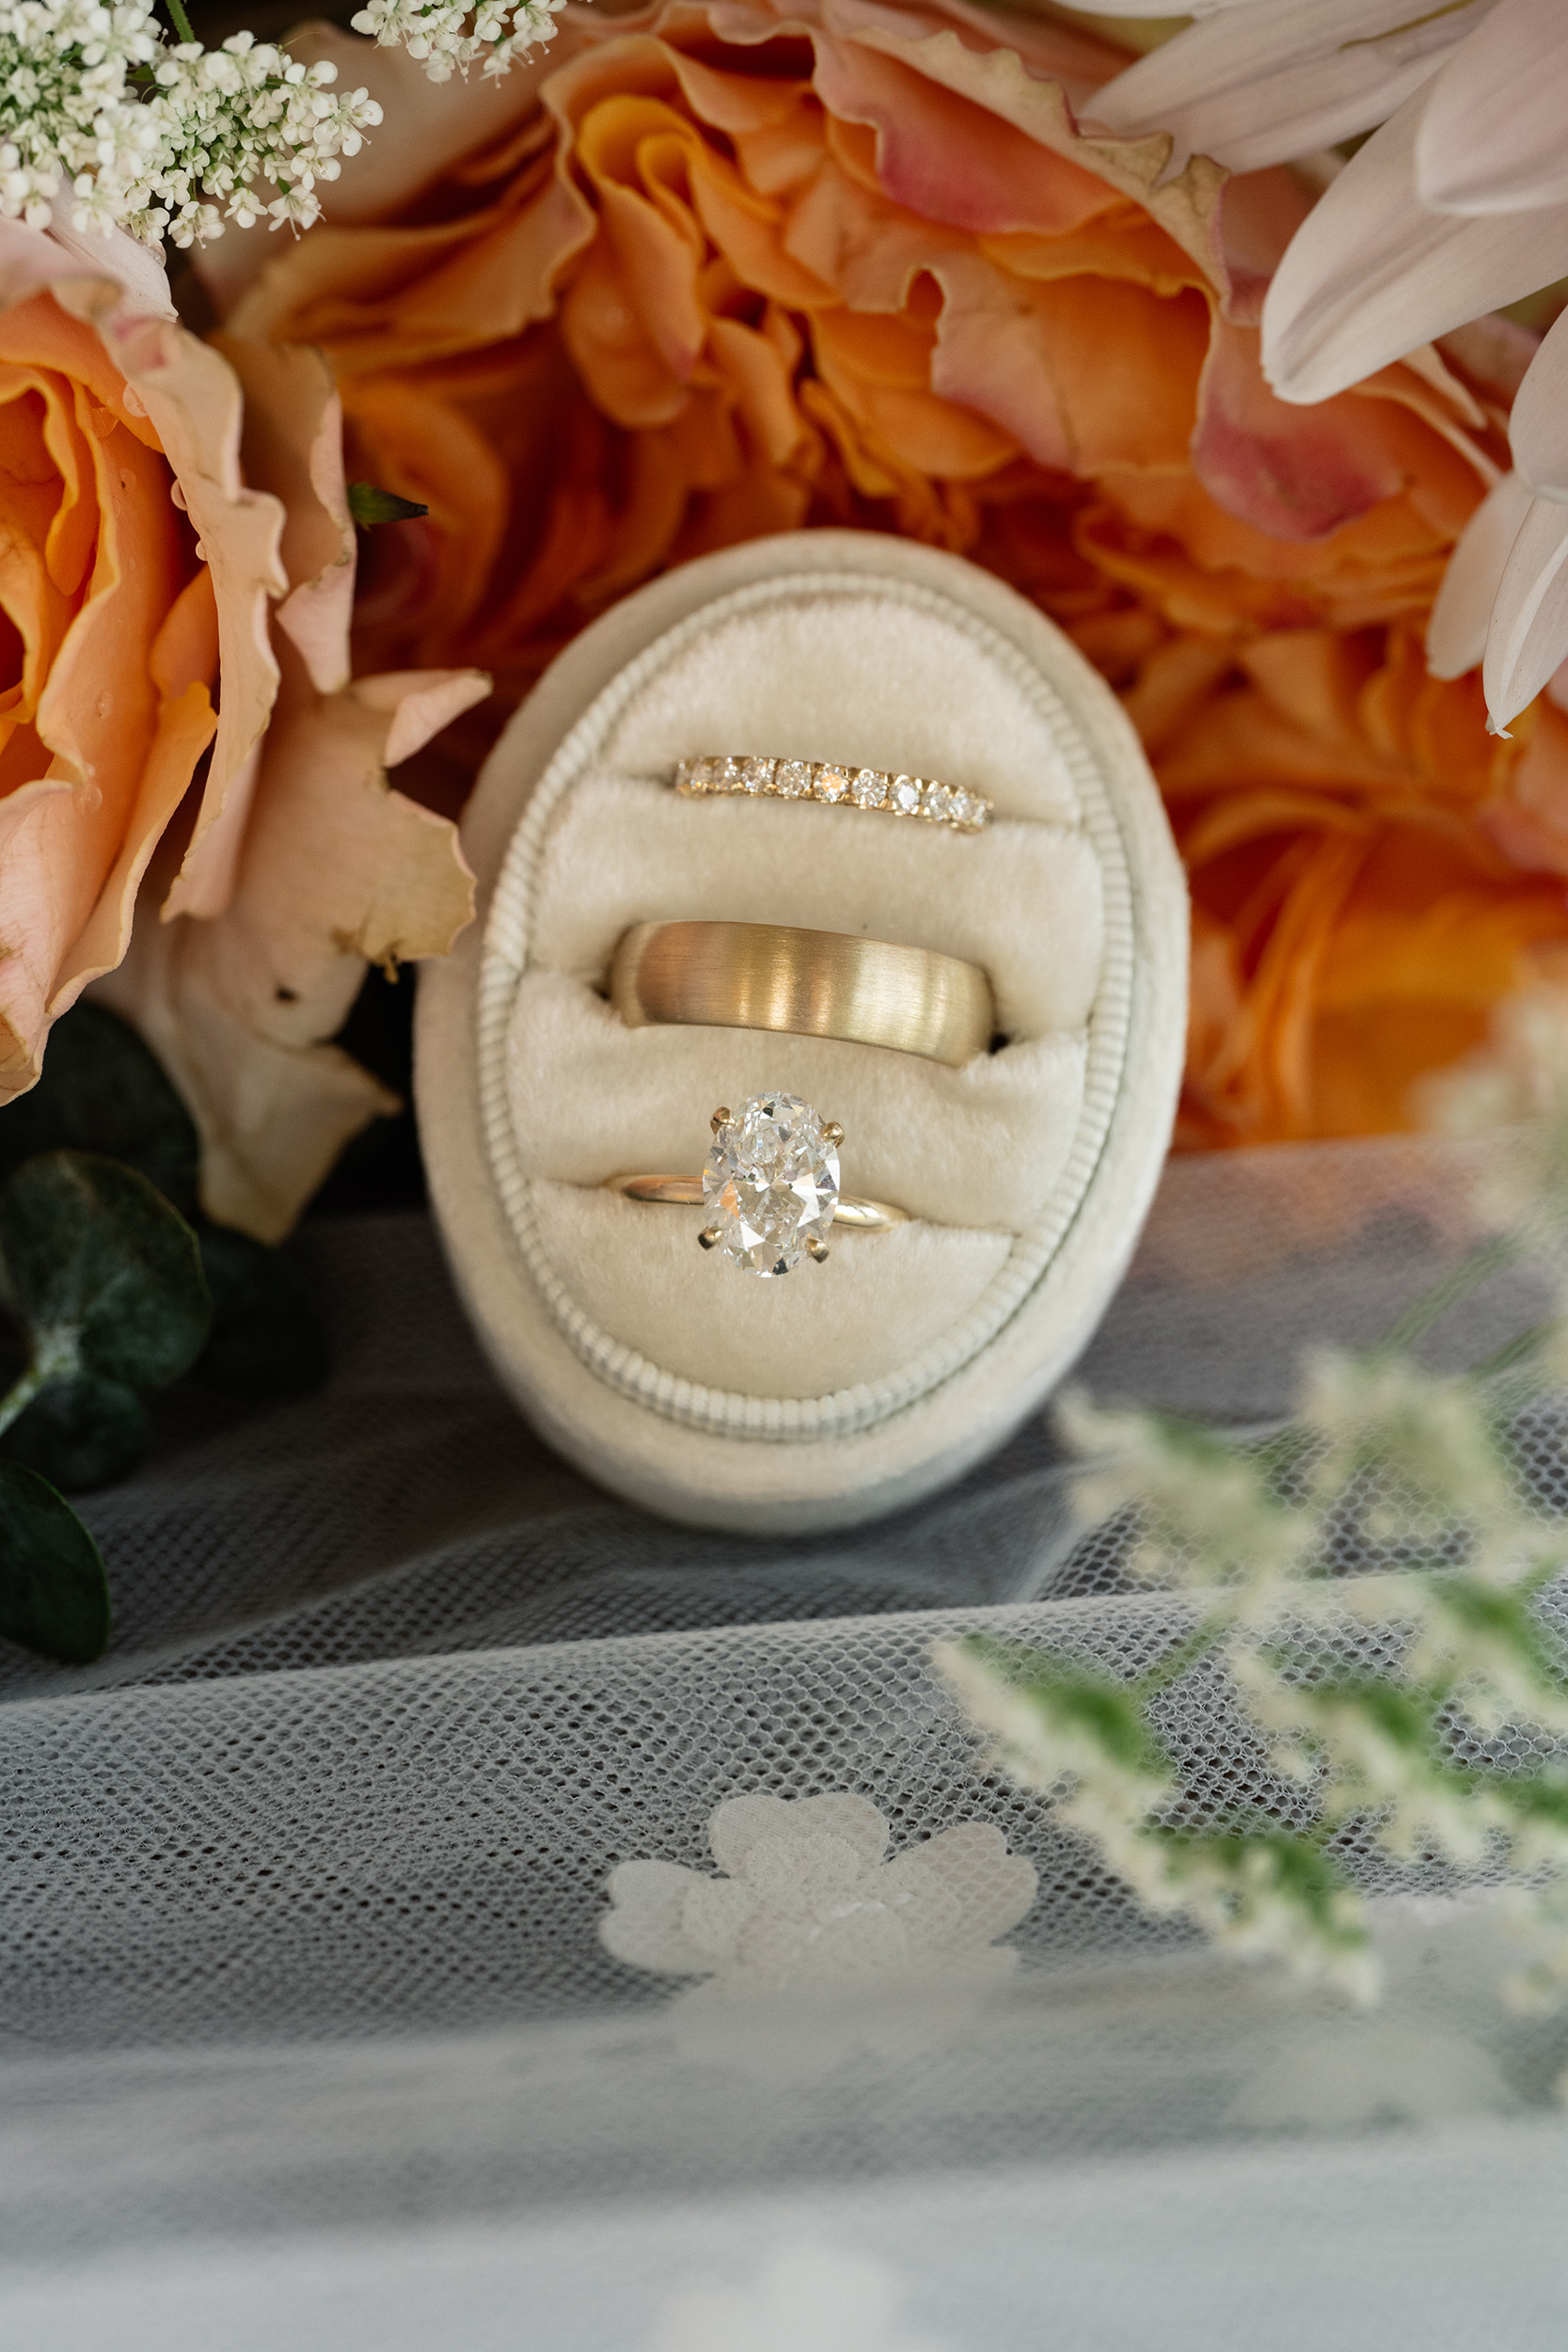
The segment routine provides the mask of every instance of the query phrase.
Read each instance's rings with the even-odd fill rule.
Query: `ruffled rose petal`
[[[208,677],[159,673],[159,638],[181,599],[190,559],[169,501],[169,473],[146,413],[105,349],[100,329],[127,316],[124,240],[105,239],[92,270],[52,236],[11,221],[0,225],[0,305],[7,312],[4,334],[8,444],[8,528],[0,559],[7,608],[24,641],[23,677],[0,733],[8,762],[0,805],[0,1095],[24,1089],[37,1079],[49,1026],[123,950],[138,887],[158,841],[213,731]],[[166,281],[143,270],[137,279],[148,298],[166,303]],[[29,526],[29,494],[46,500]]]
[[[445,83],[431,83],[420,63],[401,47],[380,47],[334,25],[314,22],[289,35],[289,55],[305,66],[329,61],[338,68],[337,91],[345,92],[364,87],[383,109],[383,125],[367,133],[356,154],[343,157],[339,178],[316,186],[326,223],[373,222],[404,205],[424,184],[467,154],[499,141],[527,118],[537,103],[540,80],[564,63],[582,37],[564,25],[551,43],[501,76],[454,75]],[[279,241],[262,221],[245,230],[230,223],[221,238],[196,248],[192,260],[220,312],[226,316],[279,254]]]
[[[1510,421],[1510,437],[1516,467],[1536,496],[1568,501],[1568,311],[1563,311],[1546,336],[1522,379]]]
[[[215,914],[232,895],[256,767],[254,758],[277,691],[277,671],[269,642],[269,608],[288,588],[279,552],[285,513],[278,500],[245,485],[239,464],[244,398],[238,377],[220,354],[174,324],[140,321],[123,327],[111,321],[104,331],[128,380],[145,405],[174,471],[213,580],[218,615],[222,668],[221,708],[208,776],[185,860],[165,903],[165,919],[179,914]]]
[[[1430,78],[1489,5],[1489,0],[1414,23],[1410,0],[1299,0],[1291,7],[1260,5],[1209,17],[1130,67],[1090,103],[1094,119],[1127,135],[1164,130],[1174,137],[1177,159],[1199,152],[1242,172],[1316,151],[1380,123]]]
[[[1257,331],[1214,320],[1199,396],[1199,417],[1192,437],[1193,463],[1206,488],[1226,510],[1276,539],[1306,542],[1323,538],[1402,487],[1403,472],[1393,451],[1384,446],[1351,395],[1306,410],[1286,405],[1271,393],[1259,366]]]
[[[1439,679],[1456,679],[1480,664],[1484,657],[1493,610],[1508,559],[1533,498],[1528,485],[1517,472],[1503,476],[1476,511],[1450,557],[1427,627],[1426,646],[1429,670]]]
[[[1271,286],[1263,310],[1263,363],[1270,381],[1285,400],[1306,404],[1328,397],[1469,319],[1522,296],[1556,277],[1568,246],[1568,206],[1549,207],[1505,218],[1460,219],[1426,212],[1415,192],[1414,151],[1426,97],[1418,91],[1356,154],[1325,192],[1291,242]]]
[[[1503,569],[1491,622],[1482,675],[1491,724],[1501,731],[1535,698],[1568,655],[1568,504],[1537,498],[1528,509]]]
[[[1033,230],[1060,235],[1112,207],[1117,196],[1104,180],[923,72],[857,42],[816,35],[815,86],[830,112],[839,119],[867,123],[877,130],[877,176],[887,198],[927,219],[981,233]]]
[[[1481,215],[1568,202],[1568,146],[1565,142],[1563,90],[1568,69],[1568,12],[1560,0],[1497,0],[1490,14],[1467,33],[1463,52],[1448,60],[1430,90],[1416,145],[1416,186],[1423,205],[1464,215]]]
[[[304,659],[313,685],[321,693],[334,693],[347,684],[350,673],[348,643],[355,590],[357,540],[348,506],[343,465],[341,404],[325,356],[309,346],[276,344],[231,334],[211,338],[239,377],[245,397],[242,459],[247,485],[278,499],[285,514],[278,551],[288,589],[275,617]]]
[[[136,1023],[180,1087],[203,1137],[202,1200],[213,1216],[272,1242],[287,1232],[349,1136],[397,1101],[339,1049],[320,1042],[341,1026],[371,960],[387,964],[446,953],[472,915],[474,882],[451,823],[389,788],[384,770],[489,692],[489,679],[475,672],[357,680],[331,697],[318,694],[293,657],[262,750],[235,889],[220,918],[139,926],[126,961],[101,993]]]

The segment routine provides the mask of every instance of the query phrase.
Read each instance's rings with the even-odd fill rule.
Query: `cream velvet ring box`
[[[1185,881],[1143,752],[1112,693],[1060,631],[1008,588],[962,560],[880,535],[822,531],[779,536],[690,563],[614,606],[559,657],[497,744],[469,803],[463,838],[483,890],[481,915],[450,960],[422,970],[417,1028],[416,1101],[436,1211],[459,1289],[503,1383],[547,1440],[608,1487],[680,1521],[766,1534],[843,1527],[912,1502],[959,1476],[1044,1400],[1086,1343],[1128,1262],[1168,1143],[1182,1059],[1187,948]],[[990,977],[1000,1039],[960,1066],[843,1038],[624,1021],[606,993],[616,945],[634,925],[678,921],[795,927],[940,951]],[[833,1234],[830,1260],[764,1279],[696,1247],[705,1211],[626,1198],[607,1185],[628,1171],[700,1171],[714,1110],[774,1089],[801,1096],[843,1128],[842,1189],[908,1212],[890,1231]],[[848,764],[959,784],[994,803],[981,832],[800,799],[676,792],[677,763],[718,752]]]

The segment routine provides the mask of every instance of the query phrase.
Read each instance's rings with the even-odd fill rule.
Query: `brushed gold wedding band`
[[[638,924],[623,935],[614,951],[609,981],[610,999],[628,1026],[670,1025],[739,1028],[832,1038],[910,1053],[958,1067],[988,1047],[996,1025],[991,984],[977,966],[940,953],[864,937],[776,926],[726,922],[675,921]]]
[[[603,1187],[632,1200],[680,1206],[705,1206],[706,1200],[703,1177],[658,1174],[634,1174],[607,1179]],[[853,1232],[881,1232],[910,1220],[908,1212],[884,1202],[839,1193],[832,1226]]]

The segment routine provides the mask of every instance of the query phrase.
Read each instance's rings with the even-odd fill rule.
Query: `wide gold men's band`
[[[991,985],[979,967],[938,952],[856,936],[769,925],[695,921],[639,924],[621,937],[610,975],[610,998],[627,1025],[711,1025],[825,1037],[891,1048],[959,1067],[989,1045],[996,1025]]]

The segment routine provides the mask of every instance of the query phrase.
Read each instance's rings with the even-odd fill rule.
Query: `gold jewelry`
[[[722,922],[667,922],[638,924],[623,935],[614,951],[609,981],[610,999],[629,1027],[655,1025],[708,1025],[828,1037],[911,1053],[958,1067],[987,1048],[996,1026],[990,982],[977,966],[937,952],[863,937],[774,926]]]
[[[994,805],[986,795],[908,774],[895,774],[855,765],[737,755],[712,755],[680,760],[674,774],[675,790],[686,796],[734,794],[814,801],[934,822],[960,833],[977,833],[989,822]]]
[[[705,1251],[718,1247],[742,1270],[768,1278],[787,1273],[806,1255],[820,1263],[830,1255],[825,1233],[839,1223],[851,1232],[881,1232],[908,1219],[906,1213],[889,1204],[840,1194],[838,1148],[845,1133],[837,1122],[822,1121],[811,1104],[784,1093],[751,1097],[735,1115],[723,1105],[711,1116],[714,1143],[702,1176],[626,1175],[606,1179],[606,1188],[636,1201],[706,1208],[712,1218],[696,1236]]]

